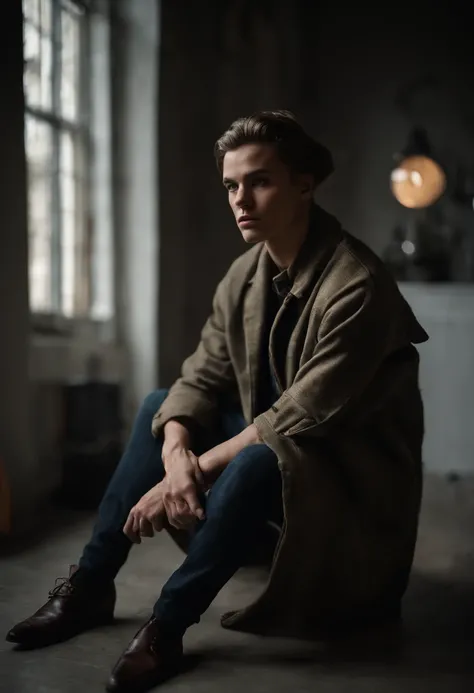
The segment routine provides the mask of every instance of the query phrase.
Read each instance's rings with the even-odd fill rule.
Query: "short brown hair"
[[[313,175],[316,186],[325,180],[334,170],[332,155],[328,149],[308,135],[290,111],[282,110],[258,112],[250,116],[237,119],[231,125],[217,141],[214,148],[214,153],[218,169],[222,173],[224,154],[245,144],[256,143],[270,143],[275,145],[280,159],[294,173],[309,174]]]

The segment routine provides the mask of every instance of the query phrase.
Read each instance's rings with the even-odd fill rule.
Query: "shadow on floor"
[[[192,670],[198,665],[210,670],[229,665],[233,668],[242,665],[253,667],[271,666],[275,671],[290,666],[312,675],[315,669],[330,674],[347,671],[360,675],[379,673],[381,677],[399,679],[407,677],[434,682],[448,674],[462,679],[474,677],[474,569],[468,550],[463,553],[462,563],[453,561],[450,572],[438,577],[433,571],[414,572],[404,602],[402,625],[397,628],[376,631],[331,644],[264,638],[223,637],[217,626],[212,628],[204,639],[194,637],[203,624],[197,626],[190,631],[190,653],[186,659],[186,670]],[[41,515],[33,531],[20,538],[15,538],[0,545],[0,553],[13,559],[29,549],[51,543],[57,545],[60,557],[77,525],[81,537],[94,519],[94,514],[88,511],[71,511],[50,505]],[[123,631],[125,645],[132,630],[141,626],[144,618],[137,616],[117,620],[117,634],[121,639]],[[152,563],[145,561],[140,569],[148,571],[155,558],[155,549],[151,543],[147,549]],[[237,578],[241,586],[254,578],[251,571],[243,571]],[[134,590],[130,590],[130,613],[136,613]],[[19,594],[19,605],[22,599],[25,586]],[[168,565],[174,565],[174,554]]]
[[[474,584],[442,582],[414,574],[404,604],[402,624],[358,634],[338,641],[328,642],[306,642],[268,638],[258,638],[259,645],[255,647],[248,644],[213,643],[205,647],[193,648],[193,653],[189,657],[189,666],[211,666],[217,662],[260,666],[264,664],[277,668],[292,665],[305,668],[318,667],[336,672],[348,668],[360,674],[366,671],[372,674],[378,670],[382,676],[404,677],[409,676],[418,678],[449,675],[474,676]]]

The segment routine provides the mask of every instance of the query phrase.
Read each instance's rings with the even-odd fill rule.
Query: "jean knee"
[[[281,497],[281,478],[277,457],[271,449],[264,445],[259,444],[247,447],[236,456],[228,465],[214,485],[211,490],[206,508],[206,519],[219,519],[224,514],[231,516],[241,512],[252,516],[257,506],[265,514],[271,499]]]
[[[245,475],[250,474],[254,476],[265,476],[273,471],[278,471],[278,458],[271,448],[264,444],[259,443],[251,445],[245,448],[238,454],[231,463],[235,468],[237,472]]]
[[[154,391],[149,394],[145,397],[143,401],[140,409],[148,412],[154,415],[161,406],[166,398],[168,394],[169,390],[163,388]]]
[[[145,397],[136,415],[136,425],[140,426],[144,425],[148,428],[149,426],[151,433],[151,427],[154,416],[165,400],[168,394],[168,390],[164,389],[158,389]]]
[[[244,448],[229,464],[226,470],[226,474],[231,480],[232,485],[244,488],[248,491],[267,485],[270,479],[276,479],[280,477],[280,471],[278,467],[278,459],[275,453],[267,446],[263,444],[256,444]]]

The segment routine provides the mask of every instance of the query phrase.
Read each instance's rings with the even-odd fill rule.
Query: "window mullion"
[[[77,160],[76,176],[77,204],[76,213],[83,223],[78,223],[76,227],[77,233],[81,235],[77,240],[75,286],[76,310],[82,314],[90,312],[91,300],[91,269],[92,259],[91,255],[90,220],[87,212],[88,208],[90,178],[89,174],[90,166],[90,141],[88,128],[84,126],[76,133],[75,140]],[[78,87],[79,97],[78,108],[79,122],[83,125],[90,122],[90,106],[89,77],[91,72],[90,55],[90,29],[89,16],[86,15],[79,38],[79,62]]]
[[[25,108],[25,112],[31,115],[31,116],[48,124],[52,127],[68,132],[81,134],[86,129],[84,125],[76,123],[66,120],[62,117],[58,117],[52,113],[32,106],[26,105]]]
[[[53,169],[52,173],[51,248],[51,281],[52,303],[53,312],[62,313],[62,258],[61,235],[61,200],[60,161],[61,131],[58,126],[52,127],[52,163]],[[61,109],[61,9],[59,0],[53,0],[52,7],[53,51],[52,74],[52,103],[54,116],[60,117]]]

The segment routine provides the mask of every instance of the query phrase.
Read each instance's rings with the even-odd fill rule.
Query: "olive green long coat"
[[[277,315],[270,336],[270,360],[282,394],[271,409],[254,418],[256,381],[267,293],[271,288],[271,261],[263,244],[257,244],[235,261],[215,292],[212,314],[204,326],[198,348],[183,364],[182,372],[153,421],[153,434],[158,435],[167,420],[180,416],[191,417],[205,427],[211,427],[217,413],[216,395],[224,393],[239,395],[246,421],[255,423],[264,442],[277,453],[282,476],[285,523],[266,588],[252,605],[222,617],[224,627],[253,632],[311,637],[325,624],[350,622],[400,599],[406,589],[416,540],[422,485],[423,408],[418,383],[419,356],[414,344],[428,339],[382,262],[363,243],[342,230],[337,220],[316,206],[308,236],[294,264],[288,272],[292,287]],[[282,359],[277,357],[279,343],[288,344]]]

